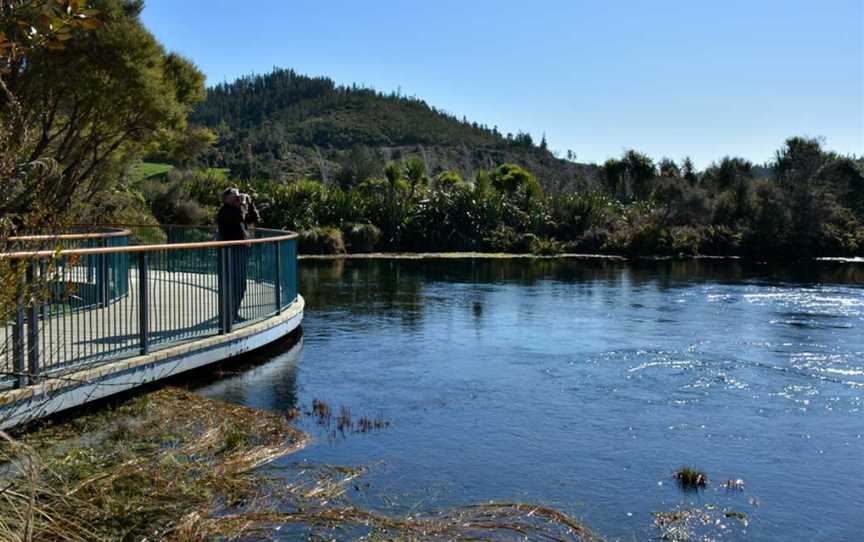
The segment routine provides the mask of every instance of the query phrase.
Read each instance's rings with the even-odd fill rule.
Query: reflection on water
[[[285,461],[371,466],[351,497],[361,505],[401,512],[428,511],[493,499],[534,501],[559,507],[611,538],[644,539],[654,535],[651,513],[695,506],[747,513],[748,525],[731,520],[713,530],[712,536],[730,540],[854,540],[864,528],[858,508],[864,500],[864,336],[864,266],[826,263],[774,266],[724,261],[674,261],[625,263],[610,261],[303,261],[300,288],[307,301],[303,345],[270,349],[249,369],[203,385],[202,394],[281,412],[322,398],[335,408],[345,404],[354,414],[388,419],[388,429],[334,441],[306,420],[304,428],[319,436],[316,444]],[[684,464],[705,470],[712,481],[704,492],[681,494],[670,473]],[[724,489],[723,480],[742,478],[746,483],[743,492]]]

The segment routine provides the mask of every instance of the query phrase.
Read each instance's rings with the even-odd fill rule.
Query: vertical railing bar
[[[236,251],[231,247],[227,247],[226,270],[226,293],[225,297],[226,301],[226,332],[229,333],[233,330],[233,326],[235,313],[234,298],[235,294],[234,290],[236,287],[236,278],[234,275],[235,270],[234,261],[236,258]]]
[[[30,285],[30,293],[27,305],[27,326],[28,336],[27,340],[28,352],[28,384],[34,384],[37,382],[39,373],[39,359],[40,355],[39,326],[37,294],[35,290],[35,286],[37,282],[37,264],[36,260],[31,260],[28,265],[26,272],[27,281]]]
[[[281,292],[282,269],[281,248],[281,242],[277,241],[275,244],[276,266],[276,277],[274,283],[274,288],[276,308],[276,313],[280,315],[282,311]]]
[[[145,355],[149,353],[149,342],[148,338],[149,326],[149,311],[148,288],[148,256],[146,252],[140,252],[138,262],[138,276],[139,320],[138,324],[139,332],[139,350],[141,355]]]
[[[227,267],[225,260],[226,247],[219,247],[216,249],[218,254],[217,258],[218,262],[217,277],[217,307],[218,315],[219,333],[223,334],[227,332],[226,317],[226,289],[225,285],[226,281]]]
[[[25,312],[24,311],[24,288],[25,290],[24,274],[16,281],[17,287],[15,321],[13,329],[13,373],[15,374],[14,387],[19,388],[25,387],[27,381],[24,366],[24,344],[25,340],[24,327]],[[13,272],[20,272],[17,265],[13,265]]]

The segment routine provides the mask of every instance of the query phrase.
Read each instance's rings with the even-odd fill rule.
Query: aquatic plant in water
[[[685,490],[694,490],[704,488],[707,484],[708,480],[707,475],[700,471],[685,466],[678,469],[675,474],[675,477],[680,487]]]
[[[132,399],[115,408],[61,422],[53,422],[0,444],[0,459],[6,476],[0,491],[0,539],[78,542],[88,540],[148,539],[187,541],[242,538],[267,540],[292,528],[308,535],[337,539],[371,538],[425,540],[505,539],[601,541],[583,525],[553,508],[521,503],[491,503],[457,508],[432,515],[392,516],[360,508],[349,501],[345,491],[363,473],[362,469],[325,465],[304,467],[293,482],[265,475],[258,467],[304,447],[309,437],[289,424],[286,416],[207,399],[179,389],[165,389]],[[333,417],[331,408],[317,400],[309,413],[319,419]],[[360,429],[386,427],[387,421],[362,417],[357,423]],[[347,408],[342,408],[336,423],[355,425]]]

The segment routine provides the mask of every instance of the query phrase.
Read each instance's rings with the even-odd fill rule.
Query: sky
[[[601,162],[632,147],[655,158],[691,156],[700,168],[726,155],[742,156],[758,163],[767,162],[789,136],[823,137],[828,148],[844,154],[864,154],[864,0],[726,0],[719,2],[684,0],[415,0],[243,0],[147,0],[142,20],[166,47],[193,60],[207,76],[210,85],[283,66],[308,75],[325,75],[344,85],[354,83],[422,98],[432,106],[506,132],[528,131],[538,142],[544,133],[551,149],[575,152],[580,162]]]

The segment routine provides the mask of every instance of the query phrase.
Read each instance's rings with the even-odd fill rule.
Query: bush
[[[673,227],[670,232],[671,245],[671,249],[673,253],[681,255],[699,255],[703,240],[703,236],[699,229],[689,226]]]
[[[298,247],[301,254],[346,254],[345,245],[341,231],[335,228],[329,227],[319,227],[304,231],[299,234],[298,243]]]
[[[345,225],[343,232],[346,244],[351,253],[365,253],[372,252],[381,240],[382,234],[381,230],[373,224],[359,224],[355,223]]]
[[[722,225],[713,225],[707,227],[703,233],[702,253],[712,255],[733,255],[739,252],[742,239],[742,234],[734,230],[730,227]]]
[[[529,249],[532,254],[539,255],[554,255],[562,253],[562,244],[554,239],[548,238],[538,238],[534,237],[531,241]]]
[[[502,225],[494,229],[490,234],[486,241],[490,249],[496,252],[514,252],[521,243],[521,238],[517,232],[511,227]]]
[[[589,252],[594,253],[603,251],[609,239],[609,231],[604,228],[594,227],[586,231],[576,243],[571,247],[571,251],[576,252]]]

